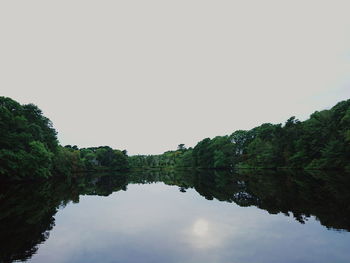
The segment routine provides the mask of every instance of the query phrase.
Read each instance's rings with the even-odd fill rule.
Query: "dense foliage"
[[[181,143],[177,151],[169,151],[161,155],[135,156],[130,159],[130,167],[161,167],[168,166],[206,168],[231,168],[235,167],[246,168],[269,168],[324,169],[350,169],[350,99],[339,103],[331,109],[313,113],[308,120],[302,122],[292,117],[286,121],[285,125],[266,123],[250,130],[239,130],[229,135],[216,137],[212,139],[206,138],[198,143],[194,148],[186,149]]]
[[[126,151],[114,150],[107,146],[84,149],[79,150],[77,147],[63,147],[58,144],[56,133],[50,120],[44,116],[41,110],[33,104],[21,105],[17,102],[7,97],[0,97],[0,179],[29,179],[48,178],[54,174],[61,175],[68,175],[75,171],[103,169],[126,169],[128,165]]]
[[[168,151],[162,154],[158,155],[137,155],[129,157],[129,163],[130,167],[135,168],[149,168],[164,167],[181,166],[188,167],[192,166],[192,149],[186,149],[183,144],[180,144],[178,150],[174,151]]]
[[[283,124],[276,124],[266,123],[250,130],[239,130],[229,135],[203,139],[194,148],[187,148],[181,143],[176,151],[168,151],[160,155],[140,155],[128,157],[126,151],[115,150],[107,146],[84,148],[80,149],[76,146],[60,146],[57,141],[56,132],[50,120],[43,115],[41,110],[33,104],[21,105],[17,102],[7,97],[0,97],[0,178],[13,179],[26,179],[47,178],[53,175],[70,175],[74,172],[102,170],[124,170],[129,168],[182,167],[217,169],[246,168],[273,168],[314,169],[350,169],[350,100],[340,102],[331,109],[313,113],[308,120],[302,122],[292,117]]]
[[[57,150],[58,144],[56,137],[56,131],[53,129],[52,124],[48,118],[44,117],[40,109],[33,104],[21,105],[12,99],[0,96],[0,176],[5,175],[17,178],[28,178],[47,177],[51,175],[52,162],[53,157]]]
[[[77,146],[72,146],[68,145],[64,147],[59,147],[58,152],[54,161],[54,165],[55,171],[62,174],[66,174],[72,172],[88,171],[103,170],[126,170],[128,166],[127,152],[125,151],[115,150],[107,146],[84,148],[79,149]]]

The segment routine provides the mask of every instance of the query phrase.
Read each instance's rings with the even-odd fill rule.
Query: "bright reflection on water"
[[[196,220],[193,226],[193,234],[200,237],[205,237],[208,233],[208,222],[204,219],[199,219],[197,220]]]
[[[153,262],[238,262],[350,262],[349,205],[349,177],[345,175],[313,174],[283,174],[279,173],[251,174],[233,174],[212,171],[196,173],[182,172],[111,175],[107,176],[90,176],[83,179],[74,179],[67,183],[56,182],[18,186],[3,186],[1,190],[0,262],[13,262],[21,259],[30,262]]]

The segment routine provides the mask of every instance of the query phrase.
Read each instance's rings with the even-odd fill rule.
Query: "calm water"
[[[21,260],[29,262],[94,262],[168,262],[223,263],[264,262],[350,262],[350,175],[332,173],[298,174],[274,172],[233,174],[226,172],[156,172],[81,176],[64,182],[58,181],[20,185],[0,185],[0,262],[17,262]]]

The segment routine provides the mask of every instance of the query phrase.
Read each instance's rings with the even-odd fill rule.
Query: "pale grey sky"
[[[0,1],[0,95],[11,97],[21,103],[36,103],[52,121],[59,134],[61,144],[76,144],[80,147],[108,145],[114,148],[127,149],[130,154],[153,154],[176,148],[180,142],[192,147],[202,138],[228,134],[238,129],[249,129],[266,122],[279,123],[294,115],[303,120],[313,111],[329,108],[339,101],[350,98],[350,1],[281,1],[219,1],[180,1],[88,1],[34,1]]]

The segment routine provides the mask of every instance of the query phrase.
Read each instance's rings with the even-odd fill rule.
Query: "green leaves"
[[[234,167],[257,168],[277,168],[281,167],[288,168],[331,169],[345,169],[350,166],[350,99],[339,103],[329,110],[317,111],[311,115],[308,120],[301,122],[294,117],[289,118],[284,125],[267,123],[247,131],[241,130],[236,131],[229,136],[218,136],[212,139],[206,138],[199,142],[193,149],[185,150],[180,146],[181,152],[177,157],[176,151],[170,151],[161,155],[130,157],[131,167],[158,166],[172,166],[206,168],[229,168]]]
[[[51,176],[52,157],[58,146],[56,136],[56,132],[52,127],[50,120],[43,116],[41,110],[33,104],[25,105],[21,105],[12,99],[0,96],[0,177],[15,179],[22,179],[45,178]]]

